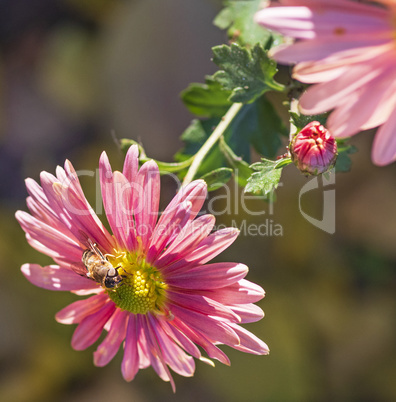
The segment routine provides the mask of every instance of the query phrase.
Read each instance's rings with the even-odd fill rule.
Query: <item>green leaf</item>
[[[276,189],[279,184],[280,179],[282,171],[281,165],[283,165],[282,160],[274,161],[263,159],[262,158],[262,162],[258,162],[250,166],[253,169],[257,171],[251,175],[245,188],[245,192],[249,192],[257,194],[267,194]]]
[[[212,171],[208,173],[201,177],[201,179],[205,180],[205,181],[207,185],[208,191],[213,191],[218,189],[231,179],[233,172],[233,170],[229,168],[219,168],[217,169]]]
[[[184,103],[190,112],[196,115],[204,117],[220,117],[224,115],[232,103],[232,102],[227,99],[231,96],[231,91],[226,90],[216,81],[211,76],[207,76],[205,80],[206,84],[194,83],[190,84],[188,88],[181,92],[181,97]]]
[[[235,136],[240,136],[250,143],[259,154],[265,157],[272,158],[278,153],[279,148],[282,144],[280,135],[288,136],[288,130],[274,108],[271,102],[263,95],[253,103],[245,105],[233,122],[231,127],[235,132]]]
[[[354,153],[357,152],[357,148],[354,146],[348,144],[345,142],[349,139],[343,139],[339,140],[337,139],[338,154],[336,162],[335,167],[336,172],[348,172],[351,170],[352,162],[351,157],[350,159],[349,155]]]
[[[276,82],[273,77],[277,71],[276,62],[269,58],[266,51],[259,44],[255,45],[253,49],[249,50],[233,43],[232,46],[222,45],[212,48],[214,56],[213,59],[214,63],[222,69],[215,73],[213,77],[217,81],[222,85],[224,89],[232,91],[229,100],[233,102],[249,103],[253,101],[269,90],[284,91],[284,86]]]
[[[255,13],[262,8],[262,0],[236,0],[232,1],[224,1],[225,6],[217,16],[214,21],[214,24],[221,29],[228,29],[227,31],[228,37],[242,45],[253,45],[257,43],[265,43],[272,39],[274,39],[277,44],[281,42],[281,35],[272,33],[255,23],[253,18]]]
[[[305,115],[293,112],[290,112],[291,121],[297,129],[297,132],[301,131],[306,125],[313,121],[317,121],[325,127],[326,123],[329,113],[327,113],[316,115]]]

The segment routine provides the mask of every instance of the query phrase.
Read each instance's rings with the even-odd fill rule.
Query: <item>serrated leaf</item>
[[[253,173],[249,179],[247,184],[245,188],[245,192],[248,192],[258,194],[262,194],[260,193],[266,194],[270,193],[272,190],[276,189],[279,183],[281,175],[282,169],[276,169],[265,172],[263,171]]]
[[[205,80],[205,84],[196,83],[190,84],[188,88],[181,92],[181,97],[184,103],[190,112],[196,115],[204,117],[220,117],[224,115],[232,103],[228,99],[231,93],[231,91],[226,90],[216,81],[211,76],[207,76]]]
[[[212,48],[214,56],[213,59],[214,63],[222,69],[215,73],[213,77],[227,90],[233,91],[228,100],[233,102],[250,103],[269,90],[282,91],[284,87],[276,82],[273,77],[277,71],[276,62],[269,58],[261,45],[256,44],[253,49],[249,50],[236,44],[230,46],[222,45]]]
[[[347,172],[351,171],[352,161],[349,155],[354,153],[357,152],[357,148],[354,146],[347,144],[345,139],[341,139],[343,140],[337,140],[338,152],[337,160],[336,161],[335,168],[336,172]]]
[[[233,172],[233,170],[229,168],[220,168],[208,173],[201,177],[206,183],[207,185],[208,191],[214,191],[218,189],[231,179]]]
[[[278,44],[281,40],[281,35],[275,34],[254,23],[254,15],[262,6],[262,0],[239,0],[235,1],[224,1],[225,6],[217,16],[214,21],[214,24],[221,29],[228,29],[227,33],[230,39],[245,45],[253,45],[257,43],[265,43],[272,39]]]
[[[253,170],[257,171],[251,175],[245,188],[245,192],[248,192],[258,194],[267,194],[276,189],[279,184],[280,179],[282,171],[282,167],[279,167],[284,164],[281,160],[273,161],[265,159],[262,159],[262,162],[258,162],[250,166]]]

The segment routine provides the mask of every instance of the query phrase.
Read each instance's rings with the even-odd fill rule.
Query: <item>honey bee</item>
[[[88,238],[89,249],[84,250],[82,257],[82,261],[86,268],[87,272],[86,276],[101,284],[104,288],[114,288],[118,286],[122,281],[122,276],[118,272],[119,267],[115,268],[113,266],[102,253],[96,245]]]
[[[91,279],[98,283],[103,287],[107,289],[113,289],[122,284],[123,276],[120,275],[118,271],[120,267],[114,267],[96,245],[84,232],[80,231],[80,235],[79,240],[81,245],[86,248],[83,252],[82,258],[80,263],[75,263],[71,264],[71,268],[78,274]]]

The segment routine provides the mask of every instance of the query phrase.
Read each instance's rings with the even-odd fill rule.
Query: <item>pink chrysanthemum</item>
[[[249,268],[242,264],[229,262],[206,264],[230,245],[238,235],[237,229],[227,228],[210,234],[216,220],[211,214],[197,217],[206,196],[206,183],[200,179],[180,189],[157,221],[160,191],[160,179],[157,164],[151,160],[138,169],[138,147],[132,146],[128,151],[122,173],[111,169],[106,153],[102,154],[99,167],[103,204],[113,235],[107,231],[85,198],[76,173],[69,161],[65,161],[65,168],[58,167],[54,176],[46,172],[41,172],[41,186],[31,179],[26,180],[28,193],[27,204],[31,214],[19,211],[15,214],[31,246],[54,259],[56,265],[42,267],[36,264],[24,264],[21,271],[32,284],[46,289],[70,291],[80,295],[95,294],[87,299],[76,301],[56,314],[57,322],[78,325],[72,338],[72,348],[82,350],[93,344],[105,328],[107,335],[94,353],[94,365],[104,366],[114,357],[123,342],[125,347],[121,373],[128,382],[134,378],[138,370],[151,365],[162,379],[174,383],[168,368],[183,376],[192,376],[195,369],[194,357],[212,364],[211,360],[202,357],[197,345],[202,347],[210,357],[229,365],[228,357],[215,345],[225,344],[241,351],[260,355],[269,353],[266,344],[238,324],[257,321],[263,317],[262,309],[253,304],[265,296],[262,288],[244,279]],[[94,260],[107,272],[102,281],[94,280],[91,270]]]
[[[293,161],[302,173],[316,175],[324,173],[331,169],[334,165],[337,157],[337,144],[334,138],[328,130],[317,121],[313,121],[307,125],[297,134],[293,138],[289,146],[289,150]]]
[[[296,64],[293,71],[294,78],[305,83],[317,83],[303,94],[300,100],[300,107],[304,114],[317,114],[334,109],[327,122],[329,130],[337,137],[347,137],[364,130],[380,126],[373,142],[372,159],[375,164],[382,166],[396,161],[396,0],[376,0],[380,5],[349,0],[280,0],[281,6],[269,7],[258,12],[255,17],[256,22],[270,29],[276,30],[285,35],[298,40],[292,45],[280,45],[272,54],[279,63]]]

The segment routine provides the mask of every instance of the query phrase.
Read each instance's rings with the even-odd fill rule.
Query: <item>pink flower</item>
[[[294,136],[290,144],[289,148],[292,160],[302,173],[316,175],[324,173],[331,169],[334,165],[337,157],[337,144],[334,138],[326,128],[322,126],[319,122],[313,121],[304,127],[298,134]]]
[[[294,44],[279,46],[272,54],[279,63],[296,64],[293,71],[293,77],[304,83],[318,83],[305,91],[300,100],[300,107],[304,114],[319,114],[333,109],[327,123],[329,130],[337,137],[347,137],[364,130],[380,126],[373,141],[372,160],[377,165],[386,165],[396,160],[396,43],[395,39],[396,0],[377,0],[383,6],[348,0],[280,0],[283,6],[266,8],[258,12],[255,17],[256,22],[270,29],[274,29],[287,36],[297,39]]]
[[[192,376],[195,369],[194,357],[211,364],[211,360],[202,357],[197,345],[202,347],[210,357],[229,365],[227,355],[215,345],[225,344],[241,351],[259,355],[269,353],[266,344],[238,324],[259,321],[263,316],[262,310],[253,304],[265,296],[262,288],[244,279],[249,268],[242,264],[229,262],[206,264],[230,245],[238,235],[237,229],[227,228],[210,234],[215,222],[213,215],[197,216],[206,196],[206,183],[201,180],[194,181],[179,191],[158,219],[160,180],[158,168],[154,161],[146,162],[139,170],[137,146],[132,146],[128,151],[122,173],[111,169],[106,152],[101,155],[99,169],[103,203],[112,234],[102,224],[84,196],[77,174],[68,160],[64,169],[58,167],[54,176],[46,172],[41,172],[41,186],[31,179],[26,180],[28,193],[27,204],[31,214],[19,210],[16,215],[31,246],[54,259],[57,265],[42,267],[36,264],[24,264],[21,269],[28,280],[35,285],[50,290],[70,291],[79,295],[94,294],[88,298],[74,302],[56,314],[57,321],[64,324],[78,324],[72,339],[72,348],[82,350],[93,344],[105,328],[107,335],[94,353],[94,365],[104,366],[114,357],[123,342],[124,346],[122,373],[127,381],[133,380],[138,370],[151,365],[161,378],[175,386],[168,367],[182,376]]]

